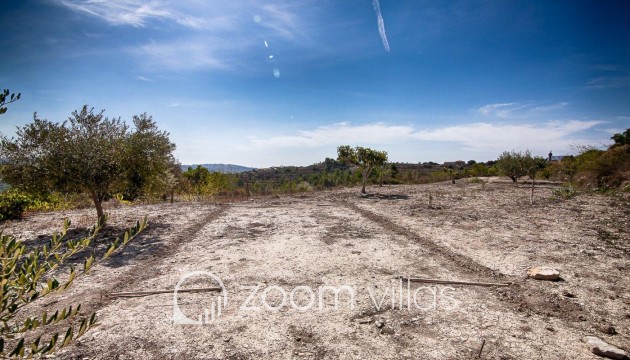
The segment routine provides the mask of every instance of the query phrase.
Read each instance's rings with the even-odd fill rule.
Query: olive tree
[[[338,161],[350,164],[356,166],[360,169],[362,176],[362,188],[361,193],[366,194],[365,186],[366,187],[367,180],[372,170],[376,167],[383,166],[388,159],[387,152],[375,150],[358,146],[353,148],[348,145],[339,146],[337,150],[338,154]]]
[[[549,162],[544,158],[538,156],[534,157],[531,156],[524,161],[524,165],[527,170],[527,174],[528,174],[532,181],[531,185],[531,189],[530,204],[533,205],[534,203],[534,197],[535,179],[537,174],[541,171],[545,169]]]
[[[64,123],[56,123],[38,118],[35,113],[33,122],[18,129],[15,138],[2,137],[0,141],[0,157],[4,162],[0,168],[0,173],[4,181],[17,188],[33,193],[44,193],[55,191],[66,193],[84,193],[89,195],[93,202],[99,219],[105,219],[102,204],[116,194],[148,183],[167,167],[162,165],[172,161],[171,151],[176,147],[168,141],[168,134],[159,132],[149,117],[145,116],[133,120],[137,128],[133,131],[119,118],[104,118],[103,111],[96,113],[86,105],[79,111],[75,111]]]
[[[161,192],[169,193],[174,186],[175,176],[172,172],[172,165],[176,162],[172,155],[176,145],[170,142],[168,132],[160,131],[150,115],[145,113],[133,117],[134,130],[129,135],[124,162],[127,182],[125,190],[123,194],[126,200],[134,200],[149,193]]]
[[[506,151],[501,154],[497,160],[496,166],[501,174],[507,176],[515,183],[517,183],[518,178],[529,174],[530,164],[533,159],[529,150],[522,152],[513,150],[510,152]]]

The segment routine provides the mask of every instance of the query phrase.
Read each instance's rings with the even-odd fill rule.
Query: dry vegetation
[[[630,194],[605,195],[583,194],[567,199],[554,195],[555,184],[541,184],[536,190],[535,206],[530,206],[530,189],[527,184],[514,186],[508,178],[490,178],[481,183],[468,182],[370,187],[368,196],[359,197],[357,188],[223,204],[182,203],[112,208],[109,226],[102,235],[114,234],[148,213],[150,227],[117,256],[97,266],[68,291],[33,304],[32,312],[82,301],[85,312],[97,311],[100,325],[68,347],[55,354],[58,358],[127,359],[301,358],[362,359],[366,358],[457,359],[477,357],[483,342],[482,359],[522,359],[549,358],[595,359],[582,339],[590,334],[630,351],[630,241]],[[133,298],[112,298],[105,295],[118,291],[172,289],[184,273],[198,270],[209,271],[220,277],[226,285],[229,303],[217,320],[201,326],[172,324],[173,296],[167,294]],[[251,292],[241,287],[256,285],[281,287],[288,293],[297,286],[350,286],[356,290],[356,306],[314,308],[302,312],[285,305],[279,310],[239,311]],[[507,287],[478,287],[454,285],[444,293],[445,285],[429,286],[438,293],[435,309],[406,308],[388,294],[379,310],[374,307],[370,291],[380,300],[387,288],[399,290],[398,275],[512,284]],[[23,220],[2,223],[3,231],[31,244],[40,241],[60,226],[64,216],[72,220],[78,234],[88,225],[93,209],[31,214]],[[217,294],[180,294],[179,305],[192,318],[208,307]],[[527,279],[526,269],[542,264],[560,270],[562,280],[555,282]],[[428,308],[434,299],[426,288],[418,293],[418,305]],[[211,285],[206,278],[188,280],[184,287]],[[279,305],[279,291],[269,291],[266,303]],[[300,306],[309,302],[304,292],[298,292],[295,300]],[[423,285],[410,284],[411,292]],[[259,292],[251,304],[261,301]],[[324,297],[324,306],[333,299]]]

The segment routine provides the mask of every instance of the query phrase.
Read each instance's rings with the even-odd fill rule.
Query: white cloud
[[[602,89],[617,88],[630,87],[630,76],[601,76],[603,77],[598,77],[590,80],[586,85],[586,89]]]
[[[128,25],[136,27],[142,27],[146,26],[148,21],[155,19],[165,21],[172,21],[181,25],[188,27],[196,28],[201,27],[204,22],[201,18],[184,14],[172,8],[168,7],[160,1],[148,0],[60,0],[60,3],[73,10],[79,12],[83,12],[99,18],[113,25]]]
[[[251,142],[257,146],[266,147],[316,147],[328,145],[343,144],[350,143],[354,144],[377,143],[386,143],[395,141],[401,139],[410,138],[414,130],[411,126],[388,125],[381,123],[370,124],[353,126],[347,123],[339,123],[331,125],[319,127],[313,130],[306,130],[300,131],[295,135],[274,136],[267,139],[259,139],[255,137],[250,138]]]
[[[217,1],[207,2],[195,0],[165,1],[153,0],[56,0],[62,5],[74,11],[87,14],[100,19],[112,25],[121,26],[148,27],[152,21],[170,22],[199,31],[219,31],[232,32],[253,21],[251,17],[255,16],[260,19],[259,25],[284,38],[291,39],[301,34],[304,19],[298,16],[303,8],[308,9],[310,5],[306,3],[297,4],[289,1],[280,1],[273,4],[259,2],[255,0],[235,1]]]
[[[548,147],[563,148],[575,142],[581,141],[576,135],[582,131],[591,129],[595,126],[602,123],[601,121],[583,121],[572,120],[568,121],[551,121],[540,125],[532,124],[502,124],[480,123],[453,126],[429,130],[416,131],[412,137],[419,140],[440,141],[449,141],[461,143],[465,150],[485,151],[489,150],[500,151],[508,149],[534,149],[540,147]]]
[[[139,76],[136,77],[136,79],[147,82],[155,82],[155,81],[151,79],[144,76],[139,75]]]
[[[268,59],[269,53],[262,55],[260,59],[244,56],[248,51],[262,46],[264,40],[268,47],[282,43],[290,43],[293,48],[314,48],[317,36],[310,25],[318,14],[317,8],[312,7],[311,1],[297,2],[282,0],[271,3],[254,0],[205,2],[198,0],[164,1],[158,0],[57,0],[60,4],[77,12],[88,16],[95,17],[114,26],[130,26],[160,31],[160,23],[168,23],[180,25],[183,29],[179,32],[169,32],[167,37],[153,36],[151,41],[139,45],[135,44],[125,51],[134,56],[143,70],[168,70],[181,72],[186,70],[237,70],[242,73],[255,72],[262,72],[261,63]]]
[[[287,4],[267,4],[260,7],[253,7],[253,11],[259,16],[261,20],[258,24],[268,29],[273,33],[286,39],[294,39],[298,36],[303,35],[302,28],[302,20],[298,17],[295,5],[291,6]]]
[[[528,110],[532,112],[545,112],[557,110],[561,109],[567,106],[569,102],[557,102],[559,103],[546,104],[548,105],[533,106],[529,109]]]
[[[498,103],[496,104],[491,104],[478,108],[478,112],[484,115],[495,115],[500,117],[504,117],[508,115],[518,104],[514,103]]]
[[[567,106],[568,102],[562,102],[543,104],[537,102],[523,103],[514,102],[512,103],[501,103],[485,105],[477,109],[479,113],[485,116],[492,116],[502,118],[509,118],[529,116],[561,109]]]
[[[265,148],[297,148],[347,144],[358,145],[383,144],[391,144],[405,141],[410,142],[426,141],[459,143],[456,147],[466,151],[487,152],[498,152],[510,149],[526,149],[537,150],[550,148],[563,149],[572,144],[585,142],[580,137],[579,132],[592,129],[602,121],[586,121],[570,120],[568,121],[552,121],[541,124],[506,124],[476,123],[450,126],[424,130],[418,130],[411,126],[403,125],[389,125],[382,123],[359,125],[355,126],[347,123],[341,123],[328,126],[324,126],[311,130],[303,130],[294,135],[273,136],[266,139],[250,137],[251,143],[258,147]]]
[[[178,41],[167,43],[161,43],[153,42],[128,50],[141,61],[141,66],[148,71],[154,70],[159,71],[166,69],[179,71],[184,70],[209,69],[229,69],[228,63],[223,53],[231,46],[220,43],[213,43],[209,38],[205,43],[197,40],[182,41]]]

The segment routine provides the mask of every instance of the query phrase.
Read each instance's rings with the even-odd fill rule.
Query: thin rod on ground
[[[508,283],[496,283],[476,282],[449,280],[434,279],[401,277],[405,279],[410,282],[426,283],[443,284],[467,285],[474,286],[499,286],[503,287],[511,285]]]
[[[174,293],[174,290],[157,290],[155,291],[141,291],[121,292],[109,293],[108,296],[115,297],[137,297],[157,294],[161,294]],[[200,288],[180,289],[176,292],[181,293],[207,292],[212,291],[222,291],[222,287],[208,287],[206,288]]]

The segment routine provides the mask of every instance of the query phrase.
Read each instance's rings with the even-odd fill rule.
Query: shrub
[[[313,191],[313,189],[312,185],[305,181],[302,181],[297,184],[297,191],[300,192],[308,192]]]
[[[11,189],[0,194],[0,221],[5,220],[16,219],[20,219],[27,208],[35,203],[35,201],[32,196],[27,195],[15,190]]]
[[[569,187],[565,187],[559,188],[554,190],[554,195],[561,198],[568,199],[573,197],[577,195],[579,193],[572,187],[574,186],[567,186]]]
[[[78,199],[65,197],[57,193],[52,193],[45,195],[40,195],[32,194],[13,188],[0,193],[0,220],[20,219],[25,211],[51,211],[74,207],[79,205]]]
[[[587,149],[574,158],[577,165],[577,174],[578,182],[581,186],[588,187],[594,187],[599,190],[603,190],[618,187],[628,180],[628,175],[630,172],[630,145],[615,146],[606,151],[594,149]]]

